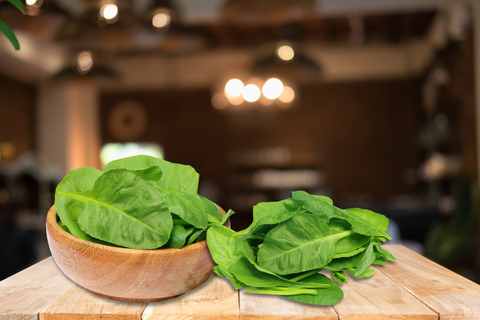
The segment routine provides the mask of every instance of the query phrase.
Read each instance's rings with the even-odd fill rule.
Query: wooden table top
[[[473,282],[399,245],[391,245],[387,248],[399,261],[388,262],[386,266],[377,266],[375,275],[370,278],[358,280],[352,279],[342,285],[345,295],[343,300],[332,306],[316,306],[300,303],[281,297],[246,293],[242,290],[235,290],[227,280],[215,275],[201,286],[179,297],[167,301],[152,303],[125,303],[98,297],[72,282],[59,270],[51,257],[0,282],[0,320],[61,319],[141,319],[149,320],[166,319],[312,319],[374,319],[442,319],[480,319],[480,286]]]

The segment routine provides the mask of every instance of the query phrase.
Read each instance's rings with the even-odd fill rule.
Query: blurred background
[[[26,15],[6,1],[0,1],[0,18],[14,30],[22,48],[16,52],[6,38],[0,34],[0,280],[50,255],[45,235],[45,214],[53,204],[56,184],[71,170],[87,165],[101,169],[110,160],[137,154],[146,154],[193,166],[200,174],[200,193],[227,209],[233,209],[232,225],[235,230],[245,229],[252,220],[252,206],[259,202],[282,200],[295,189],[330,196],[340,208],[361,207],[382,213],[390,219],[393,240],[473,280],[480,283],[479,194],[478,190],[480,129],[480,1],[443,0],[41,0],[26,0]]]

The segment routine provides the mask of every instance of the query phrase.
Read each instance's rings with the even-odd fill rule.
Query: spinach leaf
[[[131,170],[134,174],[147,181],[151,182],[155,182],[159,180],[161,178],[162,174],[160,167],[156,166],[152,166],[144,169]]]
[[[266,236],[263,244],[258,251],[257,258],[259,265],[265,268],[281,275],[295,273],[320,268],[327,264],[334,258],[335,252],[335,245],[341,239],[355,233],[351,230],[337,230],[333,229],[318,216],[306,213],[298,213],[290,219],[271,230]]]
[[[366,271],[368,267],[369,266],[375,261],[376,257],[374,250],[373,250],[375,243],[371,242],[368,246],[366,250],[362,253],[361,252],[362,257],[357,266],[356,269],[354,276],[358,276]]]
[[[191,166],[173,163],[153,157],[141,155],[121,159],[109,162],[102,171],[107,171],[115,169],[125,169],[132,170],[145,169],[154,166],[158,166],[162,172],[162,177],[158,181],[149,181],[157,190],[172,189],[196,194],[198,189],[199,175]]]
[[[208,247],[214,261],[226,269],[241,258],[246,257],[256,261],[256,257],[252,249],[242,237],[236,236],[234,231],[222,225],[217,224],[209,227],[207,234],[207,241]]]
[[[78,223],[81,229],[92,237],[118,245],[138,249],[153,249],[161,247],[168,241],[173,225],[171,216],[163,196],[151,187],[147,182],[128,170],[122,169],[106,171],[97,180],[93,188],[84,192],[75,192],[58,190],[58,195],[83,203],[82,211],[74,213],[78,216]]]
[[[313,282],[321,284],[328,285],[328,287],[324,289],[318,289],[316,295],[293,295],[285,296],[286,298],[297,301],[317,305],[332,305],[338,302],[344,298],[344,294],[341,288],[326,276],[318,273],[300,281],[300,283],[305,282]]]
[[[208,222],[205,210],[205,207],[203,202],[198,195],[171,189],[165,189],[160,191],[166,201],[168,208],[170,212],[180,217],[181,219],[199,229],[206,229],[208,225]]]
[[[79,238],[89,241],[95,241],[92,237],[84,232],[78,225],[77,221],[79,216],[86,208],[85,203],[60,194],[62,192],[77,193],[81,193],[85,192],[93,187],[98,177],[102,175],[102,171],[89,167],[83,167],[74,170],[67,174],[63,180],[57,186],[55,194],[55,205],[57,212],[57,214],[62,222],[67,228],[71,234]]]
[[[290,198],[288,199],[276,202],[259,203],[253,207],[253,221],[244,239],[252,238],[255,233],[265,234],[278,224],[289,219],[300,211],[303,201],[300,201]]]
[[[359,279],[373,276],[373,275],[375,272],[375,270],[371,269],[366,269],[363,273],[357,274],[358,273],[356,268],[346,268],[346,271],[356,278]]]
[[[242,257],[237,261],[229,266],[227,270],[235,276],[241,282],[253,287],[275,287],[280,286],[292,288],[324,288],[328,286],[322,283],[302,281],[297,282],[286,279],[274,273],[264,269],[254,262],[246,257]]]
[[[217,205],[208,199],[204,197],[199,195],[199,196],[205,207],[205,208],[207,215],[209,215],[215,218],[216,218],[217,221],[221,221],[222,219],[222,215]]]
[[[179,248],[185,245],[187,234],[187,232],[183,225],[179,224],[180,225],[173,225],[169,240],[167,242],[162,248]]]
[[[214,272],[219,275],[226,278],[231,282],[235,289],[240,289],[248,287],[249,286],[240,281],[231,273],[227,270],[222,267],[223,266],[218,265],[214,267]]]
[[[351,225],[354,232],[368,236],[381,236],[390,239],[392,238],[386,233],[385,222],[388,227],[388,219],[384,216],[368,210],[358,209],[357,208],[344,210],[338,208],[309,194],[304,191],[296,191],[292,193],[294,199],[302,200],[305,202],[303,206],[304,209],[318,216],[328,223],[331,218],[339,218],[348,221]]]

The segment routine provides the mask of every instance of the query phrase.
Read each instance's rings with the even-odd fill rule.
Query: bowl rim
[[[79,242],[88,246],[99,249],[112,251],[120,253],[124,253],[151,254],[158,254],[159,252],[170,253],[191,251],[195,251],[198,247],[207,246],[206,239],[180,248],[168,248],[160,249],[162,248],[150,249],[134,249],[121,247],[117,247],[100,244],[79,238],[61,228],[56,219],[58,215],[54,204],[49,210],[47,214],[46,225],[46,229],[47,233],[55,232],[74,241]],[[230,228],[230,219],[227,219],[224,225]],[[217,206],[224,215],[226,213],[221,207],[217,205]],[[48,231],[50,227],[53,231]]]

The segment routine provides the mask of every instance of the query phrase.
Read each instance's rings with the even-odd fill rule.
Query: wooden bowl
[[[172,248],[168,249],[144,250],[113,247],[94,243],[78,238],[63,230],[58,224],[56,218],[56,209],[53,205],[47,214],[46,229],[48,243],[53,257],[56,263],[66,276],[79,285],[100,296],[116,300],[130,302],[152,302],[164,300],[176,297],[200,285],[211,277],[215,264],[212,259],[205,240],[179,249]],[[230,228],[230,221],[225,224]],[[224,216],[224,210],[219,207]]]

